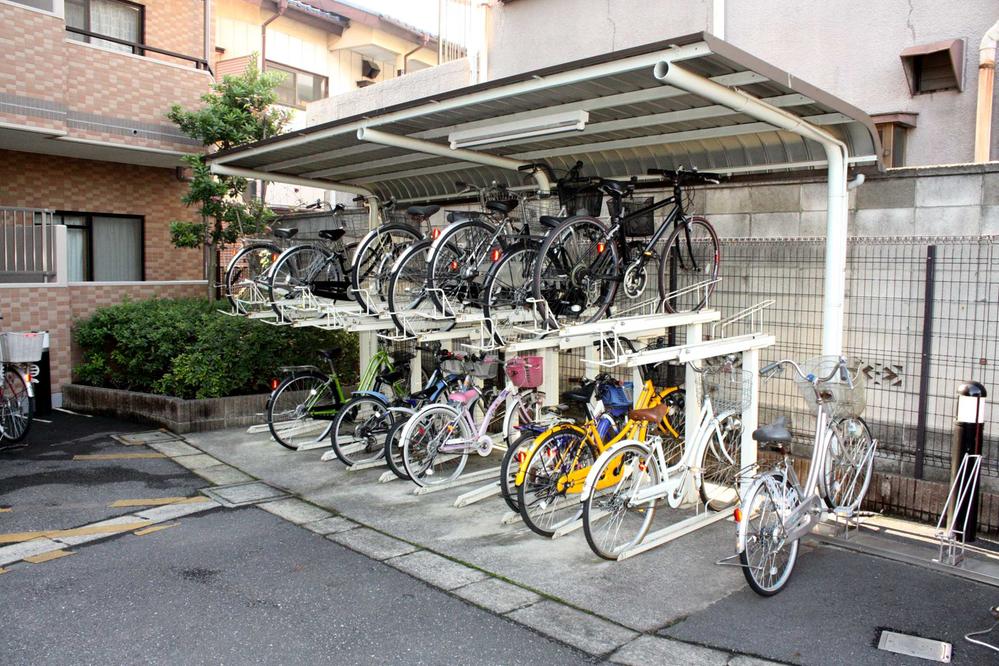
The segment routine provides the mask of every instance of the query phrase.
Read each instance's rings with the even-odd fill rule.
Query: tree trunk
[[[214,303],[217,299],[216,281],[218,269],[218,256],[215,244],[210,242],[205,245],[205,249],[207,253],[206,260],[206,272],[208,292],[207,296],[209,301]]]

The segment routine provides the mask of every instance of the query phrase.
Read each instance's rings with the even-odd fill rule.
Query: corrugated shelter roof
[[[563,64],[452,91],[297,131],[213,155],[212,163],[272,174],[275,181],[287,177],[317,180],[336,190],[336,183],[363,187],[383,198],[411,200],[454,194],[457,180],[484,186],[494,180],[512,187],[531,183],[530,175],[511,169],[477,164],[449,150],[449,137],[456,132],[585,111],[588,116],[582,129],[502,140],[471,149],[479,153],[525,162],[543,162],[557,170],[570,168],[578,159],[587,164],[587,173],[610,177],[641,175],[648,169],[683,166],[732,173],[823,167],[827,157],[821,144],[664,83],[654,77],[654,66],[666,59],[686,70],[748,94],[831,134],[846,145],[851,163],[880,164],[880,146],[873,122],[863,111],[709,34],[695,34]],[[359,139],[361,129],[433,142],[432,152],[385,145]]]

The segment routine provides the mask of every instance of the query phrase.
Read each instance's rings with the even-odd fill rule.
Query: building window
[[[55,9],[54,4],[54,0],[11,0],[18,4],[48,12],[53,13]]]
[[[140,217],[83,213],[60,212],[55,214],[54,223],[67,225],[68,280],[72,282],[99,281],[142,281],[144,277],[144,261],[143,252],[144,220]]]
[[[278,71],[284,73],[285,77],[276,89],[279,103],[288,106],[304,108],[307,102],[311,102],[327,97],[328,85],[328,78],[275,63],[267,60],[266,69],[272,71]]]
[[[871,116],[874,122],[878,132],[882,148],[882,161],[887,168],[895,168],[905,166],[906,148],[906,141],[910,130],[916,126],[916,113],[891,113]]]
[[[144,39],[144,6],[121,0],[65,0],[65,22],[67,26],[95,34],[135,43],[142,43]],[[141,55],[141,50],[135,47],[76,33],[70,32],[69,37],[76,40],[94,44],[110,50]]]

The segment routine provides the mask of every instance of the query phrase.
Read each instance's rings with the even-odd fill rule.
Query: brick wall
[[[29,114],[26,102],[30,100],[42,100],[62,103],[66,69],[62,65],[63,41],[65,37],[64,23],[56,18],[10,5],[0,4],[0,25],[5,26],[0,33],[0,94],[6,96],[0,100],[0,121],[59,130],[65,129],[65,114],[42,112],[38,109]]]
[[[203,0],[144,0],[140,3],[145,6],[145,43],[151,46],[190,56],[204,58],[204,34],[203,13],[205,4]],[[184,61],[149,53],[148,57],[184,64]]]
[[[195,220],[191,210],[180,202],[188,184],[176,180],[174,170],[76,159],[0,150],[0,206],[36,207],[56,210],[134,215],[145,217],[145,256],[147,280],[189,280],[202,278],[201,251],[176,249],[170,242],[169,223],[174,220]]]

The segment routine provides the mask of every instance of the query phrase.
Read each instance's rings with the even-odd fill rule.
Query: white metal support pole
[[[414,357],[411,362],[410,369],[410,390],[415,393],[423,388],[422,381],[422,351],[417,347],[414,351]]]
[[[844,312],[848,220],[847,159],[845,146],[838,143],[825,145],[828,166],[827,179],[828,196],[827,211],[827,235],[825,253],[824,299],[823,308],[822,355],[841,355],[843,347]]]
[[[760,383],[759,370],[760,364],[759,359],[760,353],[758,348],[751,348],[742,353],[742,369],[752,375],[751,392],[750,402],[742,412],[742,428],[740,448],[740,469],[748,471],[757,463],[757,446],[751,435],[758,428],[759,414],[759,391]],[[745,492],[752,480],[750,473],[744,473],[739,495],[745,498]]]
[[[359,372],[363,375],[364,372],[372,358],[377,351],[377,335],[369,331],[362,331],[358,333],[359,347]]]
[[[584,360],[583,378],[594,379],[598,373],[599,352],[596,346],[591,344],[583,348],[583,362]]]
[[[700,388],[699,375],[688,362],[685,371],[685,425],[684,442],[690,443],[692,435],[696,432],[699,425],[698,420],[700,409]],[[703,324],[690,324],[686,328],[686,334],[685,345],[690,345],[702,342],[703,338]]]
[[[560,388],[559,377],[560,373],[559,358],[559,347],[545,347],[538,352],[542,358],[543,368],[543,378],[541,390],[545,395],[544,402],[545,406],[551,406],[559,404],[560,398]]]

